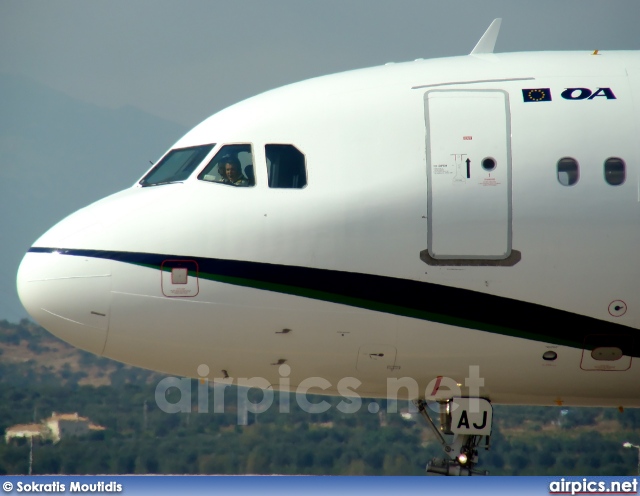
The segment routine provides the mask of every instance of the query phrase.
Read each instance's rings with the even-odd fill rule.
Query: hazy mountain
[[[153,162],[188,130],[183,126],[151,115],[132,107],[113,109],[103,108],[74,99],[62,93],[23,78],[0,73],[0,214],[0,316],[15,321],[26,315],[16,295],[15,277],[20,260],[27,249],[45,230],[70,213],[100,198],[129,186],[137,180]]]

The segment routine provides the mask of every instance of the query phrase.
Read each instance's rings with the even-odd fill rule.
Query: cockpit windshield
[[[142,187],[185,181],[190,175],[209,153],[216,144],[208,144],[185,148],[174,149],[167,153],[164,157],[139,183]]]
[[[230,144],[222,147],[209,163],[198,177],[200,180],[236,186],[254,186],[255,180],[253,166],[253,157],[251,144]]]

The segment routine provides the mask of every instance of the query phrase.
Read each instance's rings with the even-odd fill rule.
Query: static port
[[[553,351],[547,351],[543,354],[542,358],[547,361],[555,361],[557,358],[557,353]]]

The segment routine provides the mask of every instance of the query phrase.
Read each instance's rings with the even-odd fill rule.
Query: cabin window
[[[604,176],[607,183],[615,186],[623,184],[626,178],[626,170],[625,163],[621,158],[611,157],[606,160],[604,164]]]
[[[241,187],[254,186],[255,180],[253,165],[253,161],[252,148],[250,144],[230,144],[222,147],[216,154],[198,177],[200,180]]]
[[[270,144],[265,146],[265,151],[267,163],[268,177],[268,183],[270,188],[287,188],[300,189],[305,187],[307,183],[306,167],[304,154],[298,150],[295,146],[283,144]]]
[[[185,181],[213,148],[216,144],[208,144],[197,146],[171,150],[162,159],[139,183],[142,187]]]
[[[579,168],[578,163],[575,159],[566,157],[559,160],[557,164],[557,178],[560,183],[564,186],[571,186],[577,183],[579,178]]]

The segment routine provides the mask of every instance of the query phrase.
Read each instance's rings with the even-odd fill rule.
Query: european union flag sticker
[[[552,101],[551,93],[549,88],[539,88],[535,89],[522,89],[522,91],[524,102],[529,102]]]

